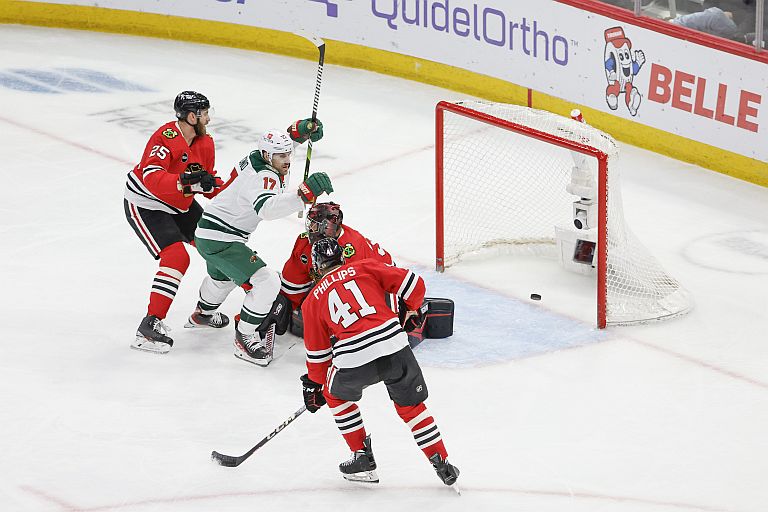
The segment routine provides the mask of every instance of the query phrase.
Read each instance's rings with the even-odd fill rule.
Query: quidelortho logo
[[[466,7],[454,5],[457,0],[371,0],[372,15],[385,21],[390,30],[405,30],[415,27],[441,32],[461,38],[471,38],[482,43],[522,53],[529,57],[551,61],[561,66],[567,66],[569,59],[569,40],[560,35],[553,35],[535,19],[531,19],[525,16],[517,17],[503,10],[474,3]]]
[[[334,18],[338,17],[338,4],[329,0],[308,0],[311,2],[320,3],[326,5],[326,16]]]

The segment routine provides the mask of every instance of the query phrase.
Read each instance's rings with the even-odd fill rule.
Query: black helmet
[[[305,224],[310,243],[314,243],[320,239],[325,237],[336,238],[340,235],[343,221],[343,213],[340,208],[340,205],[332,202],[326,203],[317,203],[311,207],[307,214]]]
[[[345,260],[342,249],[335,238],[322,238],[313,244],[311,253],[312,259],[312,269],[316,275],[321,276],[329,269],[343,264]]]
[[[200,115],[201,111],[210,108],[210,103],[207,97],[200,93],[193,91],[183,91],[178,94],[174,102],[174,111],[175,109],[177,119],[186,119],[187,114],[191,112],[198,116]]]

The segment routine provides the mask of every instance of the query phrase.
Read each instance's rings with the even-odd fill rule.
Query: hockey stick
[[[264,346],[269,355],[269,360],[272,361],[274,354],[274,346],[275,336],[276,324],[272,323],[269,328],[264,339]]]
[[[214,450],[211,454],[211,459],[220,465],[228,467],[237,467],[254,453],[268,442],[298,417],[306,411],[306,406],[302,404],[302,407],[296,411],[258,443],[243,455],[239,456],[224,455]]]
[[[317,114],[324,63],[325,45],[323,40],[314,36],[309,36],[302,34],[297,34],[311,41],[319,49],[319,57],[312,113],[312,128],[316,127]],[[307,143],[307,149],[305,167],[303,181],[307,180],[309,173],[312,150],[312,141],[310,137]],[[302,209],[297,216],[302,219],[304,213]]]

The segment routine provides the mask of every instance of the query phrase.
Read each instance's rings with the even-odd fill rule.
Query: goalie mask
[[[311,253],[312,257],[312,267],[313,271],[316,276],[323,276],[330,269],[344,264],[345,260],[342,249],[335,238],[322,238],[313,244]]]
[[[183,91],[176,96],[174,103],[174,108],[177,118],[181,120],[186,120],[187,114],[191,112],[198,117],[200,117],[203,110],[210,109],[210,103],[207,97],[200,93],[193,91]]]
[[[267,162],[271,164],[272,160],[274,154],[287,153],[292,153],[293,149],[293,143],[286,132],[283,130],[270,129],[264,133],[259,140],[258,145],[259,152],[267,152]]]
[[[337,239],[341,232],[343,217],[343,213],[340,208],[340,205],[332,202],[326,203],[318,203],[311,207],[307,214],[305,224],[310,243],[313,244],[319,240],[327,237]]]

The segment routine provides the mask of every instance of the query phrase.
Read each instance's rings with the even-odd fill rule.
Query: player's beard
[[[196,136],[203,136],[207,134],[206,124],[205,126],[202,122],[198,121],[194,126],[194,128]]]

